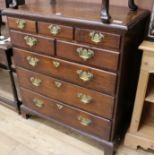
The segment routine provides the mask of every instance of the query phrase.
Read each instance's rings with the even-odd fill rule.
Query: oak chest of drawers
[[[8,16],[8,25],[10,29],[10,34],[14,50],[14,57],[18,78],[20,85],[23,103],[21,107],[21,111],[23,115],[34,114],[56,122],[98,142],[104,147],[104,151],[106,155],[111,155],[114,150],[115,142],[119,139],[130,114],[130,105],[132,105],[134,91],[136,86],[135,62],[137,57],[136,53],[137,49],[143,38],[146,24],[149,14],[147,11],[139,10],[136,12],[129,12],[127,8],[111,7],[113,18],[111,24],[103,24],[98,18],[99,12],[89,9],[90,4],[83,5],[77,2],[69,2],[64,3],[58,2],[53,6],[49,5],[49,1],[45,2],[41,2],[36,6],[30,2],[16,10],[7,9],[3,12]],[[100,6],[95,4],[92,7],[93,10],[99,10]],[[80,6],[80,12],[78,9]]]

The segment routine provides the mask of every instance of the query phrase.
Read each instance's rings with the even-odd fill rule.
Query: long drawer
[[[100,92],[104,92],[108,94],[113,95],[115,94],[116,77],[115,73],[106,72],[102,70],[96,69],[82,65],[75,63],[73,63],[59,59],[48,57],[41,55],[31,53],[27,51],[25,51],[18,49],[14,49],[14,56],[16,65],[34,71],[38,72],[64,80],[70,82],[92,89],[96,90]]]
[[[35,52],[44,54],[49,55],[51,56],[55,54],[54,47],[54,39],[41,36],[28,34],[28,33],[19,32],[17,31],[11,30],[10,32],[11,40],[13,45],[19,47],[30,50],[30,51],[34,51]]]
[[[94,47],[81,44],[74,43],[70,42],[57,40],[57,50],[56,55],[60,58],[61,58],[71,61],[69,60],[73,61],[87,65],[103,69],[107,69],[116,72],[118,68],[119,57],[119,53],[110,51],[97,48],[94,48]]]
[[[84,88],[62,81],[46,76],[42,74],[37,73],[26,70],[25,69],[17,68],[18,77],[19,81],[21,87],[32,90],[33,91],[49,97],[63,102],[82,109],[84,110],[106,118],[111,119],[113,114],[114,98],[110,96],[109,96]]]
[[[100,117],[95,116],[86,112],[79,110],[75,108],[71,108],[71,107],[55,101],[42,96],[35,93],[34,92],[23,89],[22,88],[22,93],[23,103],[25,106],[38,112],[46,116],[50,117],[77,129],[79,129],[89,134],[92,134],[99,137],[104,139],[109,140],[110,136],[111,122],[108,120],[104,119]]]

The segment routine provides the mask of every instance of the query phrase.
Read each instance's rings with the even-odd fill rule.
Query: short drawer
[[[90,46],[82,45],[84,44],[79,44],[63,41],[58,40],[57,43],[57,49],[56,53],[57,57],[68,60],[71,60],[76,62],[85,64],[86,65],[90,65],[90,66],[113,71],[117,71],[118,67],[119,55],[119,53],[100,49],[98,48],[94,48]]]
[[[53,78],[37,73],[22,69],[17,69],[17,71],[20,83],[20,86],[34,91],[41,94],[52,98],[63,102],[71,105],[100,116],[110,119],[112,118],[114,102],[114,98],[110,96],[102,94],[98,92],[88,89],[69,83]]]
[[[43,115],[65,124],[72,127],[80,130],[87,133],[88,134],[92,134],[99,137],[104,139],[109,140],[110,136],[111,126],[111,122],[108,120],[104,119],[100,117],[97,117],[89,113],[79,110],[50,99],[42,96],[33,92],[22,89],[22,93],[23,103],[25,106],[42,114]]]
[[[18,30],[32,33],[36,33],[36,22],[31,20],[23,19],[18,18],[8,17],[8,25],[10,29],[14,29]]]
[[[77,64],[66,61],[60,59],[52,58],[45,56],[35,54],[18,49],[14,49],[14,53],[15,63],[16,65],[30,70],[48,75],[54,77],[83,86],[84,87],[99,91],[99,92],[106,93],[112,95],[116,94],[115,93],[116,77],[118,76],[114,73],[108,72],[102,70],[96,69],[82,65]]]
[[[22,33],[17,31],[12,31],[11,29],[10,33],[11,39],[12,44],[15,46],[19,47],[32,51],[39,53],[45,54],[50,56],[54,55],[55,51],[54,50],[54,40],[49,38],[41,37],[43,36],[31,35],[26,33]]]
[[[42,22],[38,22],[38,33],[44,35],[50,36],[56,38],[62,38],[72,40],[73,38],[73,29],[72,27],[60,25],[48,23]]]
[[[75,35],[75,40],[80,42],[85,43],[92,44],[98,47],[110,49],[116,49],[114,50],[119,51],[120,45],[120,35],[108,33],[103,32],[99,31],[90,30],[88,29],[84,29],[76,28]]]

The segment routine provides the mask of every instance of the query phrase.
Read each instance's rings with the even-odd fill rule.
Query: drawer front
[[[73,29],[72,27],[60,25],[48,23],[42,22],[38,22],[38,33],[41,34],[50,36],[56,38],[61,38],[68,39],[72,40],[73,38]]]
[[[11,40],[13,45],[19,47],[30,50],[35,52],[44,54],[52,56],[53,54],[54,56],[54,40],[52,39],[46,38],[41,36],[26,34],[28,33],[23,33],[15,31],[10,30],[12,31],[10,31]]]
[[[63,41],[57,41],[57,53],[56,53],[59,58],[62,58],[68,60],[72,60],[76,62],[85,64],[86,65],[91,65],[91,66],[103,69],[107,69],[113,71],[117,71],[119,58],[119,53],[116,53],[103,50],[97,48],[93,48],[89,46],[86,46],[78,44],[71,43]]]
[[[27,70],[19,69],[17,69],[17,71],[20,83],[20,86],[34,91],[41,94],[52,98],[63,102],[82,109],[95,114],[111,119],[112,117],[113,111],[114,99],[110,96],[109,96],[84,88],[62,81],[46,76],[42,74],[31,72]]]
[[[6,55],[4,51],[0,49],[0,65],[4,65],[8,66],[8,63]]]
[[[14,29],[18,30],[32,33],[36,33],[36,22],[31,20],[22,19],[16,18],[8,17],[8,25],[10,29]]]
[[[98,69],[95,69],[74,63],[72,63],[58,59],[43,56],[35,54],[33,54],[29,52],[25,52],[21,50],[14,50],[15,60],[16,65],[34,71],[38,72],[64,80],[70,82],[92,89],[112,95],[116,94],[115,93],[116,75],[116,74],[108,72],[103,71]]]
[[[28,91],[24,89],[22,89],[23,104],[27,107],[36,111],[44,115],[52,118],[56,120],[75,128],[85,132],[89,134],[92,134],[99,137],[104,139],[109,140],[110,135],[111,123],[110,121],[90,114],[82,111],[75,108],[71,108],[71,107],[55,101],[37,94],[30,91]]]
[[[92,30],[84,29],[77,28],[76,31],[75,36],[75,40],[77,41],[86,43],[95,45],[96,46],[103,48],[114,49],[117,51],[119,50],[120,44],[120,36],[115,34],[106,33]]]

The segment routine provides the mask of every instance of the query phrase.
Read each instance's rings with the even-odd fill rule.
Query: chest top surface
[[[104,24],[102,23],[100,18],[101,4],[84,2],[79,2],[71,0],[60,0],[62,1],[57,0],[55,3],[51,3],[51,0],[41,1],[43,0],[27,0],[25,5],[20,6],[18,10],[7,9],[3,12],[7,15],[12,15],[20,17],[25,16],[30,17],[36,19],[36,18],[40,19],[44,18],[58,22],[63,21],[74,23],[84,23],[91,24],[102,27],[110,27],[122,29],[128,29],[132,27],[136,22],[148,15],[149,12],[144,10],[139,9],[135,12],[129,11],[130,10],[126,7],[110,6],[110,13],[112,17],[112,20],[110,24]]]

